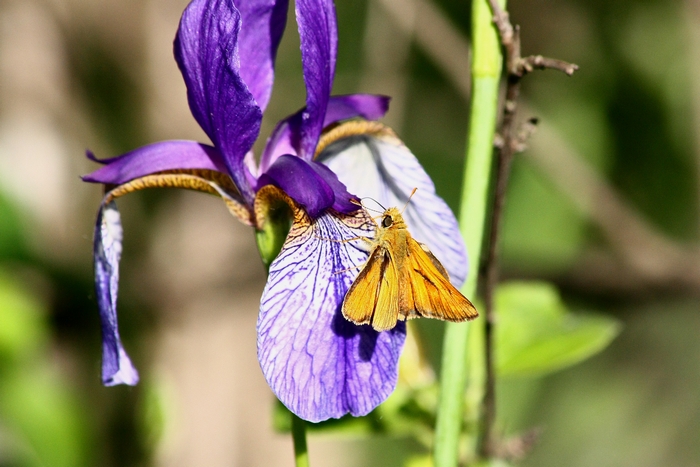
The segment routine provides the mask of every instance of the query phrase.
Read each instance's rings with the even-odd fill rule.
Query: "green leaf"
[[[620,323],[612,318],[599,315],[579,313],[570,313],[562,301],[555,287],[546,283],[526,282],[516,282],[501,286],[496,295],[496,310],[498,322],[496,329],[496,354],[498,375],[502,377],[539,376],[571,366],[588,358],[604,349],[620,331]]]
[[[29,229],[26,218],[21,208],[14,203],[0,188],[0,259],[26,259],[28,255],[27,240],[27,232]]]
[[[0,382],[0,418],[17,442],[17,454],[23,461],[19,465],[35,466],[70,467],[85,465],[89,443],[84,409],[79,401],[48,361],[32,360],[27,364],[4,373],[3,378]]]
[[[44,346],[48,339],[48,332],[44,317],[45,313],[42,304],[20,286],[7,276],[5,272],[0,271],[0,356],[3,360],[8,359],[15,359],[31,354]]]

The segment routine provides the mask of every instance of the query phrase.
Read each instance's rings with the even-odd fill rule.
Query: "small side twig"
[[[536,69],[555,69],[571,75],[578,69],[577,65],[560,60],[537,56],[521,57],[520,32],[519,27],[511,24],[508,13],[502,9],[496,0],[488,0],[493,13],[493,21],[497,28],[505,51],[507,84],[501,127],[495,143],[497,154],[496,184],[490,228],[489,250],[487,254],[486,279],[484,294],[486,319],[485,328],[486,385],[484,399],[483,432],[480,448],[481,455],[485,457],[497,456],[500,451],[494,432],[496,413],[494,354],[494,328],[495,324],[494,301],[495,289],[499,279],[498,258],[498,242],[505,196],[513,158],[516,153],[525,150],[527,142],[537,123],[537,119],[531,119],[519,129],[515,130],[515,121],[522,78],[528,73]]]
[[[488,0],[493,13],[493,21],[499,32],[502,44],[505,50],[506,66],[509,76],[513,75],[519,78],[536,69],[553,69],[561,71],[570,76],[578,69],[577,65],[560,60],[544,57],[540,55],[521,57],[521,50],[519,26],[511,24],[508,13],[501,8],[497,0]]]

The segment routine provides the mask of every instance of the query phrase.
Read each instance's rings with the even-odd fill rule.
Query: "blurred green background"
[[[81,183],[79,176],[96,168],[83,155],[88,146],[100,157],[110,157],[147,143],[167,139],[206,139],[187,109],[185,89],[172,56],[172,42],[185,0],[3,0],[0,4],[0,466],[249,466],[292,465],[291,440],[272,431],[272,398],[255,359],[255,319],[264,276],[251,233],[231,218],[218,200],[198,194],[164,191],[141,193],[119,200],[126,230],[119,308],[123,339],[143,377],[139,387],[103,388],[100,383],[100,330],[92,282],[91,237],[102,188]],[[498,388],[498,430],[506,436],[540,428],[539,439],[523,466],[700,466],[700,248],[700,3],[696,0],[548,0],[515,0],[509,4],[512,20],[522,26],[523,53],[546,55],[577,63],[581,68],[571,79],[554,71],[533,73],[524,80],[521,118],[540,117],[540,125],[527,151],[516,160],[508,196],[502,247],[505,279],[550,281],[573,313],[591,311],[617,318],[624,327],[609,348],[586,362],[546,376],[502,379]],[[394,97],[385,122],[394,128],[432,176],[439,192],[456,210],[468,123],[470,6],[456,0],[338,0],[339,58],[334,92],[379,92]],[[384,437],[351,440],[323,435],[311,437],[311,461],[318,465],[402,465],[421,448],[414,441]],[[277,61],[276,87],[264,121],[257,152],[277,121],[305,104],[296,26],[292,13]],[[442,323],[420,323],[430,361],[437,361]]]

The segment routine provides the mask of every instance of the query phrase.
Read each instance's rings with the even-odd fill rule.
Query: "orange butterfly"
[[[408,231],[402,216],[397,208],[388,208],[384,212],[374,240],[364,239],[374,244],[370,256],[346,295],[342,307],[343,317],[356,324],[371,324],[376,331],[384,331],[394,328],[399,320],[413,319],[420,316],[456,322],[474,319],[479,315],[473,304],[450,283],[447,271],[425,245],[414,240]]]

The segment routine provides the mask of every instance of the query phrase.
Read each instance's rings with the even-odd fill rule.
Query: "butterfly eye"
[[[382,221],[382,227],[386,228],[390,227],[393,223],[393,220],[391,216],[385,216]]]

